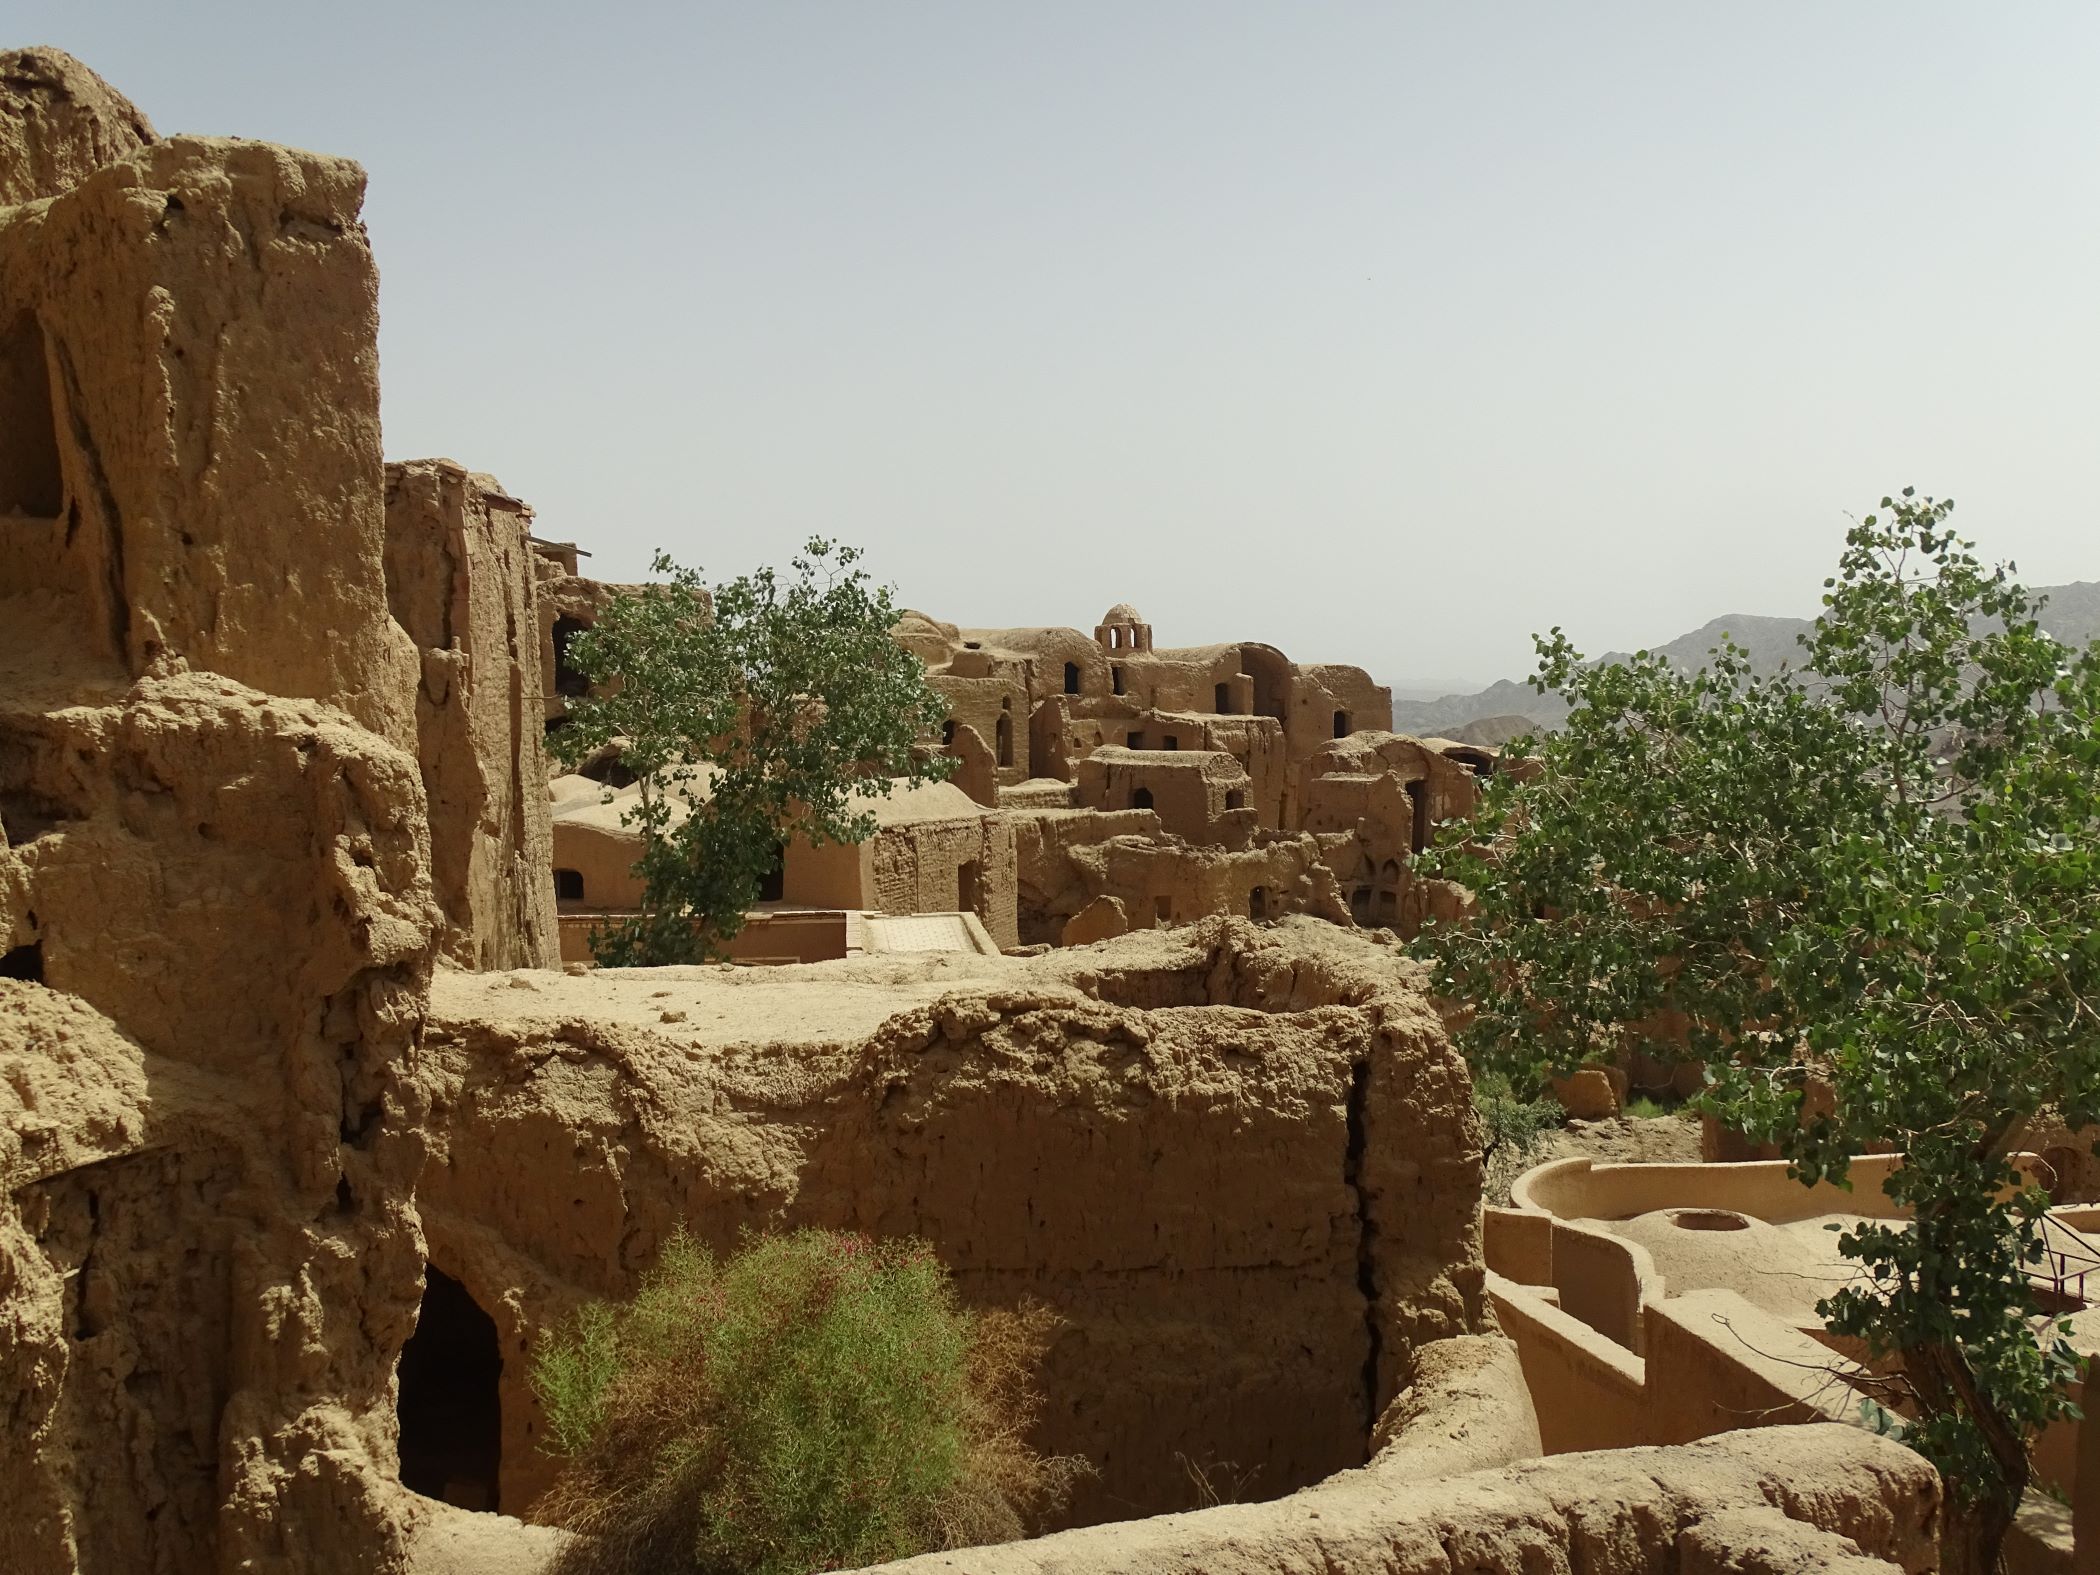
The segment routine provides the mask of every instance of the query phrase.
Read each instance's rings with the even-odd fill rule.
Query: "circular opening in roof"
[[[1730,1211],[1710,1209],[1686,1209],[1671,1211],[1671,1223],[1681,1229],[1707,1231],[1736,1231],[1748,1229],[1751,1223],[1747,1216]]]

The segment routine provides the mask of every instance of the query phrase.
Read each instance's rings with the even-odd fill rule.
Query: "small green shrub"
[[[1674,1113],[1672,1108],[1648,1094],[1637,1094],[1629,1098],[1624,1107],[1623,1114],[1631,1119],[1654,1119],[1668,1116]]]
[[[591,1305],[544,1344],[531,1376],[548,1418],[548,1448],[567,1462],[538,1517],[581,1534],[564,1554],[564,1570],[592,1575],[726,1574],[797,1575],[1023,1535],[1028,1518],[1060,1502],[1084,1463],[1038,1456],[1024,1440],[1039,1403],[1031,1379],[1056,1320],[1043,1308],[972,1313],[959,1305],[946,1272],[924,1244],[808,1230],[753,1239],[723,1259],[680,1232],[626,1306]]]
[[[1517,1092],[1508,1078],[1500,1073],[1479,1073],[1474,1080],[1474,1102],[1483,1127],[1484,1197],[1491,1203],[1507,1203],[1511,1185],[1543,1147],[1549,1135],[1560,1127],[1566,1113],[1558,1101],[1549,1094],[1524,1095]]]

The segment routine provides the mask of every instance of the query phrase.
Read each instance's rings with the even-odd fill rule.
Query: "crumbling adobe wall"
[[[545,1477],[523,1379],[533,1336],[582,1295],[625,1294],[679,1220],[719,1247],[747,1228],[814,1224],[929,1238],[977,1302],[1042,1298],[1068,1320],[1045,1365],[1044,1447],[1088,1455],[1102,1471],[1073,1508],[1078,1520],[1123,1518],[1191,1503],[1184,1455],[1256,1470],[1259,1493],[1281,1493],[1363,1460],[1372,1425],[1422,1343],[1482,1327],[1478,1136],[1464,1070],[1394,954],[1320,927],[1214,924],[1026,962],[1000,958],[859,959],[801,970],[799,981],[682,969],[507,982],[441,977],[423,1049],[433,1078],[432,1159],[420,1192],[433,1260],[468,1286],[505,1336],[503,1508],[516,1513]],[[822,1017],[827,991],[846,1002],[844,1019]]]
[[[374,271],[358,216],[364,177],[354,164],[260,144],[181,138],[146,145],[82,174],[116,144],[65,138],[66,103],[43,100],[51,124],[8,131],[75,184],[47,199],[0,209],[0,602],[0,997],[0,1539],[0,1567],[21,1573],[398,1570],[411,1511],[394,1478],[393,1361],[417,1314],[422,1248],[410,1197],[422,1156],[409,1066],[434,952],[428,834],[415,748],[414,651],[388,614],[383,570]]]
[[[52,1112],[38,1093],[0,1120],[16,1144],[58,1154],[0,1206],[12,1273],[0,1285],[0,1324],[25,1328],[30,1371],[12,1370],[1,1480],[17,1481],[36,1514],[14,1521],[10,1569],[30,1574],[244,1566],[262,1571],[384,1569],[401,1527],[385,1484],[392,1471],[392,1360],[415,1318],[421,1248],[409,1197],[421,1153],[409,1116],[419,1097],[403,1078],[427,983],[432,931],[420,786],[413,761],[336,711],[193,674],[143,682],[110,703],[36,711],[0,700],[0,932],[43,982],[13,985],[0,1056],[28,1066],[93,1064],[118,1114]]]
[[[79,61],[49,47],[0,51],[0,208],[28,202],[67,191],[95,170],[126,157],[155,140],[152,125],[132,103]]]
[[[550,967],[558,961],[543,712],[542,632],[529,530],[532,512],[489,477],[444,459],[387,466],[385,576],[391,614],[418,647],[422,672],[416,698],[418,754],[430,817],[433,886],[446,918],[444,949],[454,960],[469,968]]]
[[[74,665],[108,660],[132,678],[187,663],[275,693],[332,701],[400,747],[414,749],[414,653],[386,615],[376,337],[376,272],[359,216],[365,175],[354,163],[257,143],[181,137],[150,144],[48,201],[0,209],[1,514],[19,514],[0,535],[0,587],[41,599],[32,616],[42,644]]]
[[[1849,1427],[1815,1425],[1744,1430],[1685,1446],[1560,1456],[1503,1469],[1446,1477],[1415,1469],[1404,1439],[1364,1471],[1351,1472],[1275,1504],[1241,1504],[970,1551],[970,1575],[1146,1575],[1171,1568],[1215,1575],[1297,1575],[1304,1571],[1378,1571],[1385,1575],[1531,1575],[1539,1571],[1616,1575],[1784,1575],[1817,1570],[1845,1575],[1921,1575],[1937,1568],[1942,1487],[1930,1463],[1895,1442]],[[881,1566],[900,1575],[928,1575],[959,1566],[955,1554],[932,1554]]]

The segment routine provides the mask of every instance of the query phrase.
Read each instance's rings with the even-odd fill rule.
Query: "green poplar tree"
[[[2029,1124],[2049,1114],[2081,1127],[2100,1114],[2100,646],[2072,652],[2038,629],[2034,602],[2003,567],[1988,571],[1946,524],[1952,505],[1905,492],[1852,528],[1798,667],[1759,675],[1729,642],[1695,673],[1643,652],[1624,663],[1586,665],[1558,630],[1539,642],[1538,686],[1571,702],[1565,730],[1529,744],[1536,768],[1494,778],[1473,824],[1451,827],[1424,867],[1472,890],[1471,920],[1429,929],[1421,940],[1442,995],[1471,1009],[1459,1032],[1473,1065],[1525,1087],[1619,1052],[1662,1020],[1686,1024],[1685,1052],[1708,1068],[1700,1109],[1783,1154],[1803,1182],[1843,1181],[1851,1157],[1880,1145],[1906,1155],[1888,1190],[1913,1215],[1907,1226],[1863,1222],[1839,1238],[1862,1275],[1819,1305],[1829,1327],[1894,1365],[1877,1419],[1935,1462],[1949,1486],[1948,1568],[1990,1570],[2029,1479],[2029,1446],[2041,1426],[2071,1413],[2078,1360],[2034,1293],[2047,1197],[2021,1182],[2012,1159]]]
[[[768,566],[709,589],[699,574],[658,553],[652,567],[664,580],[615,599],[591,627],[572,637],[565,657],[592,684],[552,739],[559,756],[572,765],[614,742],[639,791],[622,821],[640,831],[641,906],[593,935],[594,952],[608,965],[691,963],[722,957],[788,842],[864,842],[877,828],[868,797],[889,795],[896,779],[917,783],[945,779],[953,762],[916,746],[947,714],[918,660],[890,638],[896,615],[889,588],[872,584],[854,547],[812,538],[784,577]]]

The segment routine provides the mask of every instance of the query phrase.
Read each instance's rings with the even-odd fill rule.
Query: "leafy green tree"
[[[722,956],[789,841],[857,843],[874,834],[876,819],[867,799],[890,794],[896,778],[915,783],[945,778],[953,762],[914,747],[947,714],[918,661],[889,636],[896,617],[889,589],[871,584],[856,548],[813,538],[784,579],[768,566],[709,590],[698,573],[658,553],[653,571],[667,580],[620,597],[570,643],[567,661],[591,681],[590,695],[570,702],[567,724],[554,733],[554,748],[570,765],[615,742],[640,791],[623,822],[639,830],[643,847],[635,867],[645,887],[640,909],[592,935],[598,960],[613,965],[691,963]]]
[[[2036,627],[2033,602],[2003,567],[1988,571],[1946,524],[1952,505],[1906,492],[1854,526],[1798,669],[1761,675],[1727,642],[1695,673],[1643,652],[1624,664],[1585,665],[1558,630],[1539,643],[1538,689],[1559,691],[1573,706],[1564,731],[1529,744],[1537,768],[1495,778],[1472,825],[1451,828],[1425,866],[1472,889],[1472,919],[1424,933],[1440,992],[1471,1010],[1458,1031],[1475,1066],[1525,1086],[1615,1054],[1662,1023],[1677,1024],[1710,1079],[1699,1107],[1784,1155],[1802,1181],[1843,1180],[1851,1156],[1880,1147],[1905,1154],[1888,1192],[1912,1211],[1909,1227],[1861,1223],[1839,1239],[1863,1274],[1820,1305],[1829,1327],[1893,1362],[1883,1418],[1940,1467],[1950,1488],[1949,1568],[1989,1569],[2029,1478],[2029,1445],[2038,1428],[2067,1413],[2078,1360],[2038,1303],[2028,1274],[2041,1261],[2044,1196],[2020,1182],[2012,1158],[2028,1125],[2048,1111],[2079,1127],[2100,1113],[2100,648],[2067,651]]]

